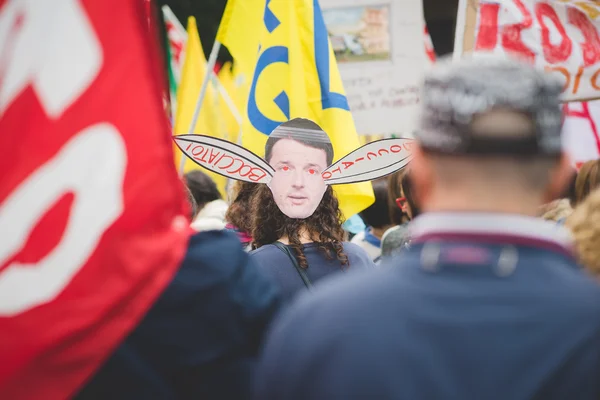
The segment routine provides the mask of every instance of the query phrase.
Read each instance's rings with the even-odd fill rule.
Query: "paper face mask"
[[[333,164],[333,148],[327,134],[311,121],[302,119],[294,119],[277,127],[270,135],[265,147],[265,160],[241,146],[224,140],[202,135],[192,134],[174,136],[175,143],[186,155],[200,166],[232,179],[267,184],[279,209],[288,217],[302,219],[310,217],[319,205],[328,185],[357,183],[376,179],[392,173],[406,166],[410,162],[412,140],[403,138],[385,139],[369,143],[352,152]],[[304,127],[298,127],[299,121]]]

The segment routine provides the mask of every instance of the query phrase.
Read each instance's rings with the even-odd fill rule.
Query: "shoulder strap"
[[[289,257],[294,267],[300,276],[305,286],[310,290],[312,286],[311,282],[307,275],[305,270],[300,266],[295,256],[286,245],[278,241],[272,243]]]

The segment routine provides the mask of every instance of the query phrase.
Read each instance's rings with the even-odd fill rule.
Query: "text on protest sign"
[[[507,0],[487,1],[477,0],[464,5],[466,18],[463,36],[455,38],[463,45],[463,52],[486,52],[516,54],[535,65],[555,74],[564,81],[564,101],[600,98],[600,4],[588,1],[558,0],[550,1],[528,0]],[[473,10],[473,3],[478,7]]]

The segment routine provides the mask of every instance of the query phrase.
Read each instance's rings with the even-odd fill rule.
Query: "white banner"
[[[532,63],[560,77],[564,82],[564,101],[573,101],[600,98],[600,3],[593,1],[570,0],[460,0],[459,5],[455,43],[455,56],[468,52],[490,52],[503,54],[516,53]]]
[[[600,158],[600,100],[588,102],[573,102],[565,104],[565,121],[563,127],[563,142],[572,161],[572,163],[578,167],[586,161]]]
[[[421,1],[413,0],[319,0],[332,46],[335,53],[346,94],[358,133],[362,135],[379,135],[400,134],[406,137],[412,135],[415,125],[419,99],[419,87],[424,69],[428,62],[425,50],[423,14]]]

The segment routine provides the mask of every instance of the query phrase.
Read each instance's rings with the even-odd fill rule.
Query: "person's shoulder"
[[[356,243],[352,242],[343,242],[342,244],[345,252],[348,254],[352,254],[363,255],[367,257],[368,257],[368,255],[364,249],[363,247]]]
[[[249,252],[250,257],[261,260],[266,259],[270,259],[279,254],[284,255],[282,251],[273,244],[269,244],[260,247]]]
[[[236,235],[225,230],[216,230],[212,231],[206,231],[197,233],[191,236],[183,264],[203,265],[207,266],[216,265],[225,267],[232,266],[246,259],[246,254],[243,250]]]
[[[371,257],[365,249],[361,246],[355,243],[347,242],[343,242],[343,248],[345,253],[351,260],[354,259],[360,260],[360,262],[366,266],[374,266],[374,264]]]

